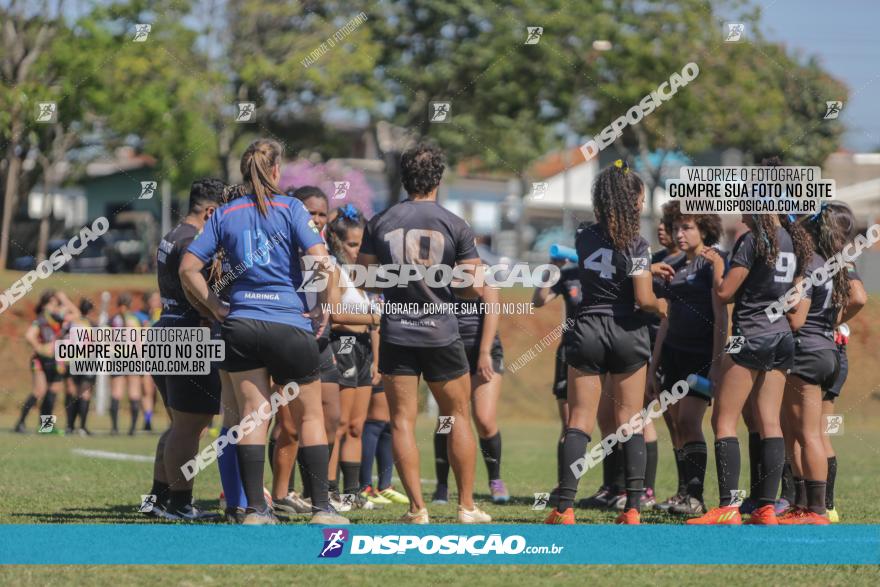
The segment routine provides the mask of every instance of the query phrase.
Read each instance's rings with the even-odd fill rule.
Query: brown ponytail
[[[261,215],[266,216],[268,211],[268,201],[276,194],[282,193],[272,178],[272,171],[275,166],[280,164],[283,153],[283,149],[279,143],[271,139],[258,139],[251,143],[242,156],[240,168],[245,186],[255,195],[257,207]]]

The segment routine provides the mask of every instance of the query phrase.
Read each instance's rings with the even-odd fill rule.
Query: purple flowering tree
[[[327,194],[331,210],[350,202],[361,211],[367,219],[374,214],[373,204],[374,194],[362,172],[336,163],[314,163],[305,159],[300,159],[284,164],[279,186],[283,191],[291,187],[296,188],[308,185],[319,187]]]

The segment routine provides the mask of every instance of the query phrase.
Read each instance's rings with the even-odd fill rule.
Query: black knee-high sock
[[[681,495],[685,494],[686,490],[687,481],[684,466],[684,456],[683,449],[673,448],[678,477],[678,487],[677,494]]]
[[[729,437],[716,440],[715,447],[716,466],[719,490],[720,506],[729,506],[733,498],[732,492],[738,489],[740,465],[740,449],[737,437]]]
[[[303,490],[302,494],[301,494],[303,498],[310,498],[310,487],[307,476],[307,473],[305,469],[305,465],[302,459],[302,455],[301,451],[298,451],[297,458],[297,464],[300,470],[300,475],[303,481]]]
[[[626,510],[633,509],[639,510],[641,498],[645,491],[646,467],[647,456],[646,445],[643,434],[635,434],[623,444],[626,476]]]
[[[502,443],[500,431],[493,436],[487,439],[480,438],[479,442],[484,461],[486,465],[489,480],[493,481],[501,478],[500,472],[501,466],[501,455]]]
[[[300,447],[299,451],[304,465],[304,484],[309,486],[313,510],[320,510],[325,511],[329,508],[328,499],[328,486],[327,475],[329,459],[328,445],[315,445],[307,447]]]
[[[781,436],[780,437],[766,438],[761,441],[761,464],[760,468],[761,476],[758,485],[759,490],[758,501],[760,505],[774,504],[780,488],[780,483],[784,466],[785,452],[784,440]]]
[[[450,467],[448,459],[448,435],[434,433],[434,437],[435,471],[438,485],[448,485],[448,476]]]
[[[793,474],[790,461],[786,460],[783,470],[781,481],[781,491],[780,498],[787,500],[791,504],[795,504],[795,490]]]
[[[54,412],[54,408],[57,394],[53,391],[50,390],[46,392],[41,405],[41,415],[52,415]]]
[[[611,488],[613,482],[615,462],[613,457],[614,453],[612,450],[612,453],[606,456],[602,461],[602,487],[607,489]]]
[[[828,458],[828,472],[826,486],[826,509],[834,509],[834,492],[837,470],[837,460],[835,456]]]
[[[378,469],[378,476],[377,489],[384,490],[391,487],[392,475],[394,464],[392,441],[392,435],[390,422],[386,422],[378,443],[376,453],[376,457]]]
[[[334,472],[334,478],[329,480],[329,469],[328,472],[328,491],[332,493],[339,493],[339,461],[337,461],[337,466]],[[330,443],[327,445],[329,450],[328,455],[331,454],[334,447],[334,443]]]
[[[112,428],[113,431],[118,431],[118,423],[119,403],[119,399],[111,399],[110,409],[110,413]]]
[[[612,487],[615,494],[624,491],[626,486],[624,457],[622,444],[618,443],[613,447],[612,455],[614,460],[614,469]]]
[[[684,474],[686,481],[686,494],[703,502],[704,483],[707,463],[707,443],[698,441],[686,443],[682,449]]]
[[[169,498],[170,487],[169,484],[158,480],[154,479],[150,494],[156,496],[156,505],[165,507]]]
[[[79,413],[80,425],[83,430],[87,430],[86,422],[89,411],[90,404],[90,400],[86,399],[80,398],[79,403]]]
[[[561,442],[563,446],[560,452],[562,458],[560,466],[561,472],[559,480],[559,501],[556,511],[563,512],[572,507],[577,491],[579,477],[572,468],[572,464],[585,457],[587,445],[590,441],[590,436],[581,430],[573,428],[567,428]]]
[[[75,420],[79,410],[79,399],[68,394],[65,398],[65,405],[67,420],[67,429],[72,431],[75,427]]]
[[[806,480],[805,484],[805,488],[807,496],[807,506],[810,511],[817,514],[824,515],[826,512],[825,499],[826,501],[826,482],[817,480]]]
[[[759,492],[759,482],[763,475],[761,467],[762,447],[760,434],[755,432],[749,434],[748,442],[750,473],[750,484],[749,497],[756,500]]]
[[[17,425],[24,423],[27,416],[32,408],[36,405],[37,401],[36,397],[32,394],[28,396],[28,397],[23,404],[19,420],[18,419]]]
[[[352,462],[340,462],[340,466],[342,471],[343,483],[343,493],[348,494],[355,494],[359,493],[359,486],[360,462],[350,461]]]
[[[658,463],[658,444],[656,440],[649,442],[645,442],[646,456],[646,462],[644,486],[646,490],[651,490],[653,491],[656,480],[656,475]]]
[[[141,400],[131,400],[130,404],[131,418],[131,424],[129,432],[131,433],[135,431],[137,424],[138,419],[141,406]]]
[[[183,511],[192,501],[192,495],[193,491],[192,488],[181,490],[170,490],[168,493],[168,510],[171,512]]]
[[[561,480],[563,475],[564,461],[564,443],[563,441],[565,432],[563,430],[563,435],[561,439],[557,442],[557,491],[558,493],[559,483]]]
[[[267,456],[270,468],[270,470],[274,471],[274,459],[275,449],[277,441],[275,438],[269,437],[267,444]]]
[[[794,477],[795,493],[795,500],[793,503],[798,507],[805,508],[807,505],[807,499],[806,486],[805,479],[798,477]]]
[[[239,444],[236,448],[241,478],[248,503],[248,507],[261,512],[267,509],[263,489],[263,477],[266,454],[266,446],[262,444],[258,445],[243,445]]]

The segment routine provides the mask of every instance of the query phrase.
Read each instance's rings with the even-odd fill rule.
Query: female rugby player
[[[76,428],[76,418],[80,418],[80,435],[91,435],[86,424],[92,391],[96,380],[96,375],[92,374],[71,375],[72,388],[66,402],[67,416],[67,434],[73,433]],[[79,306],[79,315],[69,320],[69,328],[91,328],[97,325],[96,321],[89,316],[95,307],[89,299],[81,298]]]
[[[110,411],[112,428],[111,435],[119,434],[118,421],[119,406],[123,395],[127,394],[130,404],[131,422],[128,433],[131,437],[135,434],[141,405],[142,389],[142,375],[111,375],[111,402]],[[141,328],[142,322],[131,309],[132,303],[132,295],[125,292],[120,294],[117,300],[117,313],[110,319],[110,326],[116,328]]]
[[[153,379],[162,398],[171,422],[169,428],[158,438],[154,468],[153,486],[149,494],[155,495],[155,505],[146,515],[171,520],[197,521],[214,519],[217,515],[202,510],[192,504],[194,478],[186,479],[180,468],[198,454],[200,437],[220,408],[221,387],[216,367],[212,365],[210,372],[204,375],[153,375]],[[187,213],[181,222],[162,238],[157,251],[157,281],[163,304],[162,313],[154,328],[200,328],[212,313],[189,296],[183,288],[179,274],[180,263],[186,252],[221,204],[225,186],[221,180],[205,178],[195,181],[191,186]]]
[[[354,506],[371,510],[374,504],[360,496],[360,476],[362,449],[361,440],[372,393],[373,355],[371,328],[378,326],[381,314],[372,312],[372,304],[366,292],[354,286],[344,265],[352,265],[356,260],[360,248],[366,221],[361,213],[350,203],[337,209],[334,219],[327,224],[326,235],[328,248],[338,264],[331,277],[328,288],[332,325],[330,341],[339,374],[340,400],[340,415],[338,428],[335,432],[338,462],[343,475],[343,493],[355,496]],[[331,470],[336,469],[336,463],[331,459]]]
[[[637,232],[645,195],[645,183],[620,159],[600,173],[593,188],[593,204],[597,223],[581,231],[576,240],[583,295],[573,338],[567,347],[569,416],[566,429],[559,442],[557,452],[559,463],[559,503],[546,519],[547,524],[574,524],[573,504],[578,484],[577,463],[583,460],[595,423],[604,374],[615,403],[616,424],[622,425],[643,408],[647,365],[651,353],[647,327],[637,308],[665,316],[666,302],[657,299],[653,292],[648,244]],[[624,524],[638,524],[640,503],[644,490],[646,462],[644,437],[639,429],[623,445],[627,491],[625,507],[616,522]]]
[[[458,300],[459,310],[457,316],[459,333],[464,344],[470,370],[471,384],[471,405],[479,439],[479,443],[488,474],[490,493],[493,503],[502,504],[510,501],[510,496],[501,477],[501,435],[496,421],[497,407],[501,392],[503,365],[503,350],[497,333],[500,316],[493,308],[500,300],[497,288],[484,286],[482,297],[476,301]],[[448,435],[435,433],[434,438],[435,467],[437,478],[437,485],[432,502],[437,503],[448,503]]]
[[[476,448],[470,421],[470,389],[469,366],[454,314],[441,310],[454,300],[451,286],[431,287],[423,280],[409,280],[405,287],[384,288],[385,304],[382,317],[379,365],[391,411],[392,441],[399,474],[410,501],[410,509],[400,521],[404,523],[428,524],[429,518],[421,492],[418,448],[415,441],[415,425],[418,408],[418,381],[422,373],[439,406],[441,416],[453,416],[449,442],[449,456],[458,487],[458,520],[463,523],[488,523],[492,518],[473,503],[473,488]],[[410,197],[372,218],[366,228],[358,263],[367,266],[381,264],[452,268],[458,265],[468,277],[477,272],[480,264],[473,232],[465,222],[437,203],[437,192],[445,167],[444,156],[438,148],[422,144],[407,150],[401,157],[402,184]],[[456,288],[458,297],[472,299],[481,295],[482,285]]]
[[[861,309],[861,305],[850,307],[851,281],[844,267],[818,286],[811,281],[814,273],[822,269],[826,261],[842,250],[848,240],[854,221],[851,211],[844,204],[832,203],[823,205],[820,212],[801,223],[809,234],[815,250],[806,267],[804,279],[809,281],[795,312],[788,314],[792,329],[796,331],[794,365],[789,375],[784,400],[785,416],[790,433],[786,438],[788,451],[792,456],[791,465],[797,489],[796,505],[779,516],[779,524],[829,524],[826,514],[826,484],[828,476],[828,462],[823,441],[822,392],[832,388],[840,372],[839,354],[834,334],[839,319],[849,319]]]
[[[775,214],[757,214],[742,217],[749,229],[733,247],[729,271],[724,275],[725,261],[717,250],[706,246],[701,253],[712,263],[715,294],[723,304],[736,299],[732,320],[732,339],[722,364],[712,417],[720,504],[701,517],[689,519],[687,524],[742,524],[742,518],[736,502],[739,481],[740,451],[735,427],[749,400],[753,406],[752,414],[760,434],[759,479],[757,490],[757,508],[751,512],[750,524],[777,525],[774,505],[785,461],[785,450],[780,418],[786,373],[793,365],[794,343],[789,322],[781,318],[771,322],[764,310],[795,284],[812,252],[803,230],[793,226],[788,232]]]
[[[704,248],[713,246],[719,241],[722,225],[719,215],[682,215],[675,201],[670,208],[672,229],[670,233],[676,240],[683,255],[670,263],[676,272],[671,281],[662,287],[662,294],[669,302],[669,315],[661,324],[648,377],[648,386],[655,386],[653,397],[658,396],[660,387],[656,374],[659,370],[662,374],[662,388],[669,390],[675,383],[696,374],[716,383],[727,335],[727,308],[713,292],[713,265],[701,254]],[[677,404],[670,432],[675,430],[682,457],[679,464],[680,482],[684,487],[684,494],[675,496],[667,509],[670,513],[694,516],[705,513],[703,489],[707,459],[707,447],[702,431],[703,416],[711,400],[710,389],[700,392],[692,388]]]
[[[69,300],[64,293],[46,289],[41,295],[35,309],[36,317],[25,334],[25,339],[34,351],[31,361],[33,387],[31,393],[22,406],[20,417],[13,431],[20,433],[26,433],[25,421],[30,411],[37,403],[41,401],[41,415],[53,415],[55,397],[62,392],[62,374],[55,360],[54,343],[61,335],[64,322],[67,317],[78,317],[79,311]]]
[[[212,216],[201,235],[190,246],[181,263],[180,280],[198,302],[207,306],[219,321],[226,348],[224,367],[230,374],[242,412],[248,414],[262,408],[270,398],[271,382],[283,387],[291,385],[299,394],[286,408],[294,412],[300,442],[299,453],[306,466],[305,484],[310,485],[314,523],[345,524],[349,521],[335,513],[328,503],[327,474],[329,455],[321,405],[318,349],[303,298],[298,291],[303,281],[299,258],[302,251],[320,260],[319,272],[328,271],[327,252],[319,233],[302,203],[293,198],[279,194],[280,163],[283,155],[281,146],[275,141],[259,138],[246,149],[241,162],[242,181],[252,193],[228,203]],[[244,435],[237,446],[238,460],[248,504],[243,525],[275,524],[278,520],[264,498],[263,483],[268,422],[263,420],[250,434]],[[235,279],[228,309],[211,290],[201,271],[221,246],[232,267],[244,262],[248,269]]]

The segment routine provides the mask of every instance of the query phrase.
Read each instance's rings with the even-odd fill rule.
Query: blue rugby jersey
[[[298,292],[302,279],[300,252],[324,242],[301,201],[287,196],[276,195],[269,199],[267,216],[262,216],[256,206],[256,196],[248,195],[236,199],[218,209],[187,250],[206,263],[210,262],[218,248],[222,247],[231,267],[244,263],[245,270],[231,283],[229,318],[248,318],[291,325],[311,332],[311,322],[303,313],[307,308],[304,292]]]

